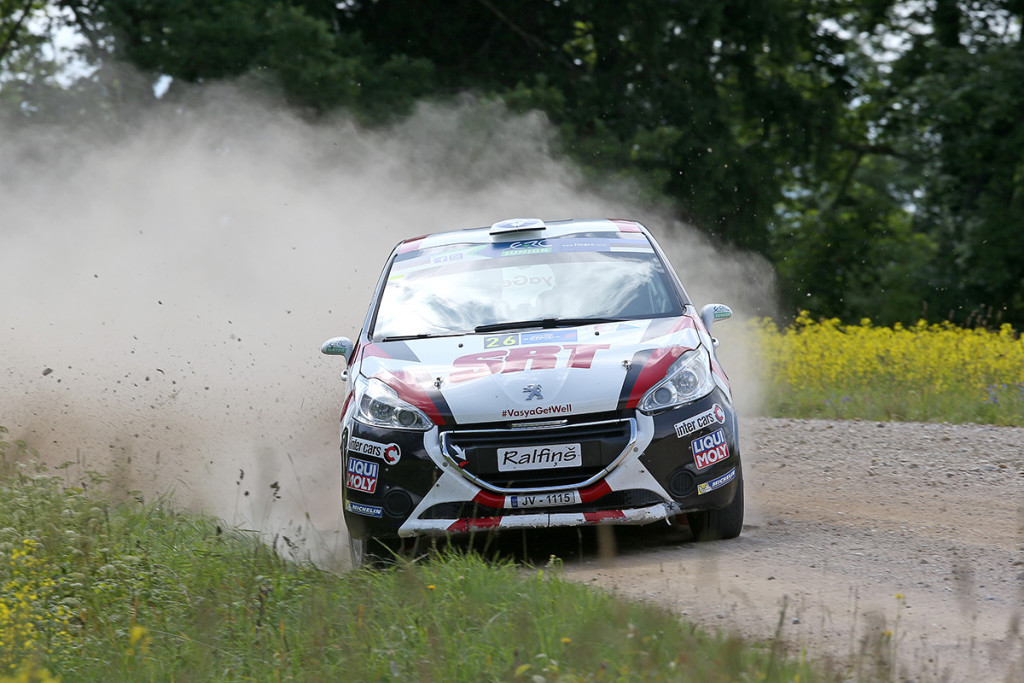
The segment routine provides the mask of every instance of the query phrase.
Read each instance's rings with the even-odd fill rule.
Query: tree
[[[723,240],[762,252],[768,249],[768,225],[788,166],[814,158],[819,145],[827,144],[849,84],[840,59],[844,40],[817,30],[824,13],[815,2],[728,0],[712,3],[695,0],[632,0],[618,4],[585,0],[393,0],[389,2],[345,3],[339,25],[357,32],[368,42],[432,62],[443,87],[473,89],[510,96],[518,106],[540,106],[562,129],[567,150],[589,167],[639,178],[677,201],[680,216]]]
[[[909,47],[893,63],[886,94],[887,110],[877,121],[882,133],[920,160],[916,167],[917,190],[912,202],[914,232],[927,235],[936,243],[936,257],[927,271],[927,283],[921,292],[933,318],[950,318],[959,322],[977,321],[1024,323],[1024,231],[1018,219],[1024,206],[1024,115],[1024,46],[1020,40],[1024,6],[1019,0],[991,0],[963,5],[951,0],[939,0],[933,5],[913,5],[914,12],[897,24],[890,6],[889,23],[905,30]]]
[[[1016,224],[1024,198],[1024,64],[1021,42],[1023,0],[906,2],[901,0],[622,0],[351,0],[336,4],[305,0],[55,0],[88,39],[101,69],[92,81],[111,98],[153,99],[144,82],[126,90],[113,60],[128,60],[151,79],[163,74],[193,84],[244,76],[247,83],[275,89],[313,117],[345,107],[367,124],[388,122],[425,97],[443,98],[466,90],[505,100],[513,109],[540,109],[558,126],[563,149],[593,175],[629,177],[646,199],[670,197],[677,215],[725,243],[767,254],[778,267],[786,308],[851,319],[870,317],[888,322],[951,317],[961,322],[986,310],[1006,321],[1024,325],[1024,233]],[[41,0],[0,0],[0,98],[16,106],[42,101],[48,78],[24,16],[42,8]],[[13,77],[14,72],[41,74],[38,78]]]
[[[58,45],[55,37],[59,31],[67,27],[71,19],[59,5],[41,0],[0,0],[0,114],[26,121],[37,121],[54,117],[70,97],[79,95],[77,77],[69,71],[69,63],[82,60],[74,48]]]
[[[270,0],[228,0],[212,3],[201,0],[159,0],[143,3],[132,0],[93,0],[105,29],[115,37],[115,54],[148,73],[167,75],[187,83],[199,83],[248,75],[282,90],[293,104],[322,113],[341,106],[380,116],[400,114],[409,110],[415,100],[431,91],[432,71],[430,63],[398,56],[379,60],[372,46],[366,44],[355,34],[338,32],[320,3]]]
[[[28,30],[28,22],[33,13],[41,8],[40,0],[0,0],[0,65],[4,64],[7,58],[20,47],[30,40],[30,34]]]

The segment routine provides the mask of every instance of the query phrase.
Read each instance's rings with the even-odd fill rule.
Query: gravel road
[[[533,563],[543,563],[551,552],[564,557],[565,576],[669,607],[706,626],[764,639],[779,631],[794,653],[804,647],[816,660],[834,659],[837,667],[857,666],[853,676],[908,681],[1024,681],[1024,429],[960,425],[750,418],[740,421],[747,508],[745,529],[739,539],[707,544],[693,543],[685,527],[614,528],[615,555],[600,552],[592,534],[562,529],[507,539]],[[109,470],[119,488],[161,492],[174,488],[181,503],[216,514],[230,523],[299,539],[308,532],[322,559],[346,555],[337,510],[340,480],[333,422],[314,412],[280,413],[278,429],[264,417],[254,439],[251,414],[245,410],[217,420],[213,403],[207,425],[193,403],[112,400],[107,420],[102,399],[76,412],[66,405],[71,395],[94,395],[81,385],[89,378],[56,371],[35,381],[68,379],[33,403],[13,394],[0,407],[14,438],[26,438],[57,463],[78,456],[80,468]],[[139,393],[164,377],[158,374],[125,385]],[[268,496],[276,482],[282,482],[283,500]],[[144,409],[161,405],[159,423]],[[293,441],[289,435],[306,432],[309,438]],[[65,405],[60,416],[45,407]],[[33,386],[23,379],[7,386]]]
[[[690,542],[687,532],[668,528],[645,535],[616,530],[617,551],[613,560],[586,553],[566,565],[566,576],[610,588],[622,595],[667,605],[701,624],[761,639],[780,631],[793,653],[804,647],[815,658],[833,660],[837,667],[855,666],[855,675],[905,681],[1024,681],[1024,641],[1020,622],[1024,607],[1024,429],[963,425],[772,419],[744,419],[741,434],[747,492],[744,533],[736,540],[705,544]]]

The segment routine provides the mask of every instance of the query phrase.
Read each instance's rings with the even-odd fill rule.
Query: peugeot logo
[[[541,399],[542,401],[543,397],[541,391],[541,385],[537,384],[530,384],[523,388],[523,393],[527,394],[526,399],[528,401],[534,398]]]

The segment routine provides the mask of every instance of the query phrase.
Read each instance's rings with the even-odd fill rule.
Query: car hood
[[[578,327],[481,334],[364,344],[358,351],[357,362],[362,376],[379,378],[394,389],[402,399],[420,408],[438,425],[481,423],[514,420],[560,419],[572,415],[607,412],[635,407],[646,391],[663,378],[670,365],[683,353],[711,341],[698,317],[690,313],[680,317],[588,325]]]

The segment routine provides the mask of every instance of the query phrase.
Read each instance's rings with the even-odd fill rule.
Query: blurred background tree
[[[503,100],[514,110],[541,109],[558,129],[562,151],[594,177],[632,179],[646,200],[669,199],[675,215],[726,245],[765,254],[779,271],[784,311],[880,322],[951,319],[959,323],[1024,325],[1024,233],[1019,224],[1024,193],[1024,66],[1021,40],[1022,0],[899,2],[895,0],[622,0],[347,0],[334,4],[305,0],[0,0],[0,110],[21,126],[52,119],[73,100],[80,111],[119,120],[127,103],[161,106],[196,84],[240,77],[250,88],[275,90],[311,119],[344,110],[366,126],[383,125],[409,113],[417,100],[451,98],[466,91]],[[55,36],[73,30],[75,70],[54,56]]]

